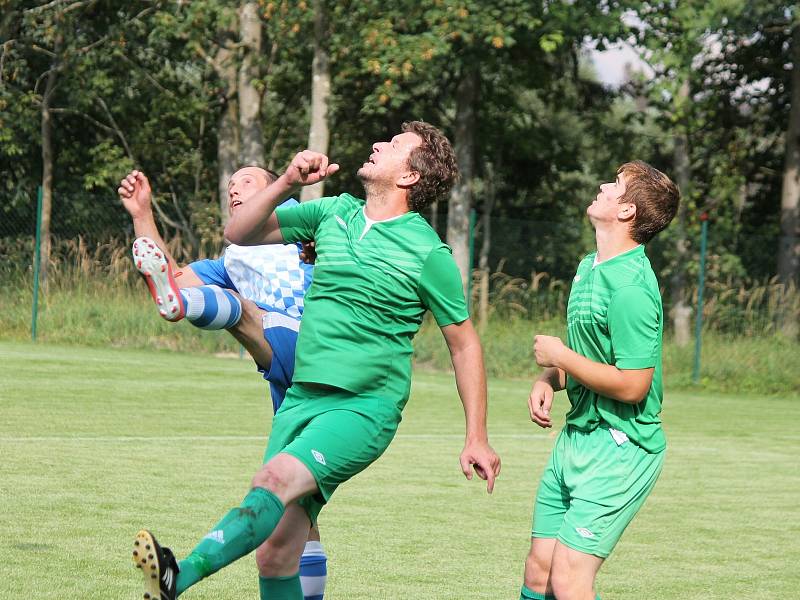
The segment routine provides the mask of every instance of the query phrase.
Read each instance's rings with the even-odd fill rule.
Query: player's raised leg
[[[253,551],[270,537],[285,514],[286,506],[302,496],[318,491],[316,481],[310,471],[295,457],[281,453],[268,462],[254,477],[252,488],[239,506],[231,510],[212,529],[191,552],[187,558],[178,562],[173,596],[169,590],[162,600],[171,600],[202,579],[209,576],[229,564]],[[308,528],[299,533],[300,543],[297,554],[298,558]],[[145,593],[151,593],[152,582],[145,578]],[[291,596],[286,596],[286,600],[296,600]]]
[[[285,342],[283,338],[275,339],[268,336],[264,321],[268,316],[268,312],[262,309],[252,301],[239,297],[241,305],[241,316],[237,323],[232,327],[228,329],[229,333],[246,349],[260,369],[269,372],[273,358],[273,346],[277,347],[286,355],[286,360],[294,361],[294,338],[292,341],[290,354],[279,346]],[[291,386],[291,374],[285,383],[285,387]]]
[[[132,249],[134,264],[146,281],[152,297],[158,308],[160,314],[165,320],[176,321],[185,318],[195,326],[205,329],[214,330],[231,328],[239,322],[242,314],[241,300],[231,291],[215,285],[207,285],[185,288],[179,288],[174,277],[170,264],[163,250],[151,238],[141,237],[134,242]]]

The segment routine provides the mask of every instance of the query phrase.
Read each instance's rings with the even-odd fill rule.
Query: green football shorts
[[[564,427],[559,436],[538,488],[533,514],[532,537],[557,539],[570,548],[603,558],[609,555],[625,530],[652,490],[662,469],[665,451],[653,455],[622,436],[623,443],[617,444],[607,424],[603,423],[592,432],[583,432],[569,426]]]
[[[295,384],[289,388],[284,401],[275,416],[264,459],[265,463],[279,453],[287,453],[301,461],[312,472],[320,492],[303,498],[298,502],[307,512],[312,522],[316,522],[319,512],[339,485],[356,475],[381,456],[393,438],[401,419],[401,413],[395,400],[364,394],[355,394],[343,389]]]

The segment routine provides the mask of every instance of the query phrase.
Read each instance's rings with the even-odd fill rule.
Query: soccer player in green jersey
[[[262,579],[261,598],[272,600],[302,600],[297,566],[310,527],[337,487],[376,461],[392,441],[410,392],[412,339],[429,309],[442,331],[451,354],[458,392],[465,412],[466,434],[460,461],[463,474],[471,480],[473,469],[492,492],[501,461],[489,445],[486,427],[486,386],[481,346],[468,315],[460,274],[449,250],[419,212],[431,202],[447,196],[458,173],[453,150],[447,138],[432,125],[410,121],[390,141],[374,143],[370,157],[357,172],[366,190],[366,201],[347,194],[308,202],[294,207],[275,207],[298,186],[314,184],[339,170],[324,155],[310,151],[299,152],[282,176],[235,211],[226,227],[225,238],[241,246],[312,240],[316,242],[315,278],[305,298],[305,309],[298,339],[293,383],[274,419],[265,459],[241,505],[230,511],[181,563],[147,531],[141,531],[135,540],[134,559],[145,572],[145,599],[172,600],[191,586],[267,542],[271,549],[270,576]]]
[[[597,249],[581,261],[574,279],[567,310],[567,344],[556,337],[537,335],[534,342],[535,359],[545,369],[533,386],[528,402],[531,419],[544,429],[552,426],[550,413],[554,392],[566,388],[571,407],[540,483],[534,506],[531,547],[526,560],[521,599],[595,600],[594,582],[597,572],[652,489],[661,471],[666,443],[661,426],[662,379],[661,370],[663,314],[657,279],[645,254],[644,245],[669,224],[677,212],[680,196],[678,188],[666,175],[639,160],[621,166],[614,182],[604,184],[586,212],[595,230]]]

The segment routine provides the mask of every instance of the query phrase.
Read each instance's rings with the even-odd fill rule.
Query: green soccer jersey
[[[568,347],[593,361],[617,366],[620,370],[654,368],[652,384],[645,398],[638,404],[628,404],[605,397],[583,386],[571,377],[567,377],[567,392],[572,406],[567,415],[567,423],[583,431],[592,431],[604,420],[611,428],[624,432],[630,440],[651,453],[660,452],[666,445],[660,418],[662,399],[662,353],[663,309],[657,280],[642,245],[599,264],[594,264],[596,253],[589,254],[579,265],[570,294],[567,313]]]
[[[390,220],[374,222],[365,218],[365,201],[346,194],[275,210],[283,237],[288,242],[315,239],[317,256],[313,281],[305,299],[305,307],[296,350],[296,362],[293,381],[331,385],[357,394],[374,392],[395,398],[402,409],[410,390],[412,339],[420,327],[425,310],[430,309],[439,327],[468,319],[460,274],[450,251],[420,214],[409,212]]]

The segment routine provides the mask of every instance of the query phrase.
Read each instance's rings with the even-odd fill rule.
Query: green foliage
[[[794,4],[782,2],[746,2],[742,0],[646,2],[638,13],[641,22],[636,37],[656,75],[642,88],[649,101],[651,117],[661,124],[663,140],[669,145],[671,135],[682,131],[688,136],[692,179],[689,190],[683,190],[688,207],[687,231],[693,253],[699,236],[698,213],[709,212],[715,236],[715,252],[720,256],[721,280],[758,277],[775,272],[777,244],[777,218],[784,153],[783,134],[787,126],[792,64],[789,57],[790,30],[798,14]],[[690,96],[682,100],[678,91],[682,84],[689,84]],[[680,234],[674,229],[665,233],[668,238]],[[670,264],[666,275],[680,265]]]
[[[664,283],[680,267],[693,278],[698,256],[699,212],[711,213],[710,282],[735,286],[774,274],[780,186],[789,95],[789,29],[797,16],[794,5],[733,0],[662,2],[577,0],[542,4],[526,0],[405,0],[381,6],[374,2],[329,1],[332,92],[330,103],[331,155],[343,167],[327,188],[332,192],[361,190],[356,174],[373,141],[390,137],[404,120],[422,118],[453,134],[457,84],[468,69],[479,73],[480,93],[476,109],[476,210],[483,212],[486,190],[492,189],[498,236],[490,249],[490,267],[527,279],[534,270],[568,281],[577,258],[595,243],[584,214],[600,183],[613,177],[619,164],[639,157],[674,175],[673,138],[682,131],[688,136],[693,181],[684,191],[689,261],[676,262],[675,239],[685,233],[672,226],[651,244],[649,253]],[[0,23],[0,170],[7,175],[0,186],[2,235],[30,235],[37,187],[41,180],[40,113],[45,74],[56,68],[58,82],[52,99],[55,165],[54,231],[60,236],[118,236],[131,231],[123,215],[116,211],[115,188],[127,169],[140,168],[150,176],[167,238],[178,235],[194,254],[218,249],[217,146],[219,120],[231,99],[214,63],[221,48],[233,50],[232,62],[238,61],[236,5],[218,0],[185,2],[63,3],[6,1]],[[307,141],[313,9],[308,1],[262,0],[259,4],[265,40],[258,85],[265,91],[262,115],[267,164],[278,171]],[[587,47],[605,48],[620,39],[635,45],[656,70],[651,81],[635,80],[618,90],[603,87],[588,66]],[[677,90],[688,80],[691,90],[690,100],[681,100]]]

